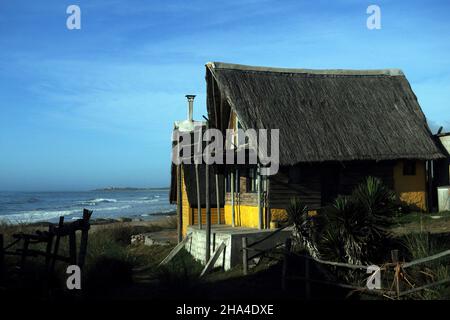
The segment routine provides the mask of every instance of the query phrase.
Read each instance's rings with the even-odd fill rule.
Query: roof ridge
[[[214,69],[226,69],[230,70],[251,71],[259,72],[290,73],[306,74],[329,75],[340,75],[375,76],[379,75],[394,76],[405,76],[401,69],[392,68],[384,69],[369,69],[365,70],[351,69],[311,69],[289,68],[268,67],[260,66],[254,66],[238,64],[227,63],[221,62],[209,62],[205,65],[209,68]]]

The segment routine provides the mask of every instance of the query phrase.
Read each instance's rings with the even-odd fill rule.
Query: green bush
[[[386,229],[390,224],[397,207],[394,193],[384,186],[380,180],[369,176],[364,183],[359,184],[349,197],[340,196],[329,206],[321,210],[318,216],[309,216],[307,206],[303,205],[299,199],[292,199],[290,206],[287,211],[290,222],[294,224],[298,240],[309,252],[313,256],[335,261],[345,262],[355,264],[370,264],[380,259],[386,254],[386,241],[390,236]]]

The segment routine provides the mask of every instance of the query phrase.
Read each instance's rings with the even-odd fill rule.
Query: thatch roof
[[[407,159],[437,159],[443,156],[433,140],[424,115],[406,77],[401,71],[396,69],[382,70],[318,70],[254,67],[214,62],[206,64],[207,95],[208,113],[211,125],[226,130],[230,112],[234,110],[244,128],[264,129],[280,129],[280,165],[290,165],[303,162]]]

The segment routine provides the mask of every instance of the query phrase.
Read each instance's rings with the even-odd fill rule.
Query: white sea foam
[[[128,209],[132,207],[129,205],[125,205],[123,206],[107,207],[103,208],[99,208],[94,210],[94,212],[97,211],[110,211],[119,210]]]
[[[30,211],[26,211],[18,213],[0,216],[0,221],[3,221],[11,223],[31,223],[35,222],[44,221],[60,217],[61,216],[67,216],[76,213],[80,211],[80,208],[75,210],[71,210],[49,211],[38,210]]]
[[[13,224],[20,223],[31,223],[45,221],[51,221],[55,222],[61,216],[65,216],[67,221],[79,218],[82,213],[83,208],[88,208],[94,210],[94,214],[93,218],[112,218],[122,216],[147,216],[157,215],[166,212],[173,211],[173,205],[170,206],[167,195],[150,193],[142,194],[119,193],[103,194],[95,193],[91,194],[81,193],[35,193],[25,194],[21,193],[13,194],[0,192],[0,221],[5,221]]]
[[[0,221],[8,222],[13,224],[22,223],[30,223],[42,221],[46,221],[57,218],[61,216],[70,216],[74,214],[78,214],[83,210],[80,208],[78,209],[68,210],[50,211],[38,210],[30,211],[26,211],[18,213],[0,216]],[[100,211],[113,211],[127,209],[132,207],[129,205],[122,206],[117,206],[101,208],[96,209],[94,213]],[[74,220],[81,217],[75,216],[70,218]]]
[[[148,203],[155,203],[161,201],[158,199],[148,199],[146,200],[127,200],[123,202],[125,202],[141,204]]]
[[[98,198],[97,198],[95,199],[84,201],[82,201],[81,204],[88,205],[96,205],[102,203],[116,203],[117,199]]]

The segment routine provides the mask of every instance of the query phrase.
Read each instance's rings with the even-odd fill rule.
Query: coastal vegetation
[[[395,195],[378,179],[369,176],[365,181],[356,187],[351,195],[338,197],[334,202],[322,208],[319,214],[311,214],[307,207],[298,199],[293,199],[288,210],[290,221],[294,226],[294,238],[297,243],[297,250],[318,259],[353,265],[375,265],[382,266],[391,262],[393,251],[402,262],[422,259],[450,249],[449,214],[436,215],[414,212],[408,214],[402,213],[405,209],[396,199]],[[444,281],[450,278],[450,270],[447,257],[412,267],[407,272],[402,269],[398,276],[405,284],[404,289],[412,289],[438,281]],[[358,287],[363,287],[367,276],[364,272],[335,267],[325,268],[320,265],[321,277],[336,282],[345,283]],[[415,292],[406,298],[427,299],[450,298],[450,289],[447,283]],[[395,276],[388,267],[382,272],[385,284]]]
[[[283,291],[280,285],[283,252],[279,250],[263,256],[245,277],[241,266],[237,266],[226,272],[218,268],[203,278],[198,278],[203,267],[184,249],[166,266],[158,266],[176,244],[174,240],[168,245],[155,245],[147,246],[142,243],[131,244],[130,238],[135,234],[166,232],[176,234],[176,217],[172,216],[153,222],[103,219],[92,222],[85,265],[82,274],[82,291],[68,290],[65,283],[67,277],[64,263],[59,263],[54,275],[47,275],[41,258],[29,258],[25,274],[16,272],[17,260],[8,256],[6,260],[6,269],[0,283],[0,298],[5,299],[23,299],[25,295],[31,298],[60,299],[173,299],[181,298],[197,299],[235,299],[253,297],[268,299],[305,299],[302,289],[306,283],[292,280],[287,289]],[[296,252],[323,259],[352,264],[382,264],[390,259],[390,249],[398,249],[400,261],[409,261],[429,256],[449,249],[450,237],[450,213],[433,214],[414,212],[406,213],[398,207],[389,190],[375,179],[370,178],[356,189],[352,195],[338,198],[320,212],[313,214],[296,198],[289,208],[290,222],[295,226],[297,243],[294,247]],[[404,278],[414,287],[434,281],[446,279],[450,276],[447,258],[409,269]],[[335,289],[326,285],[312,284],[312,299],[331,298],[373,299],[373,295],[359,294],[343,289]],[[0,233],[4,235],[5,244],[12,242],[12,234],[21,232],[28,233],[37,229],[45,230],[47,224],[26,224],[12,225],[1,223]],[[443,284],[403,297],[410,299],[450,299],[449,284]],[[361,283],[368,275],[357,271],[348,272],[329,267],[334,280],[351,284]],[[290,262],[292,272],[301,274],[303,266],[294,260]],[[64,240],[61,244],[61,254],[68,255],[68,245]],[[323,278],[322,270],[313,266],[312,275]],[[390,286],[387,280],[383,278],[384,286]]]

